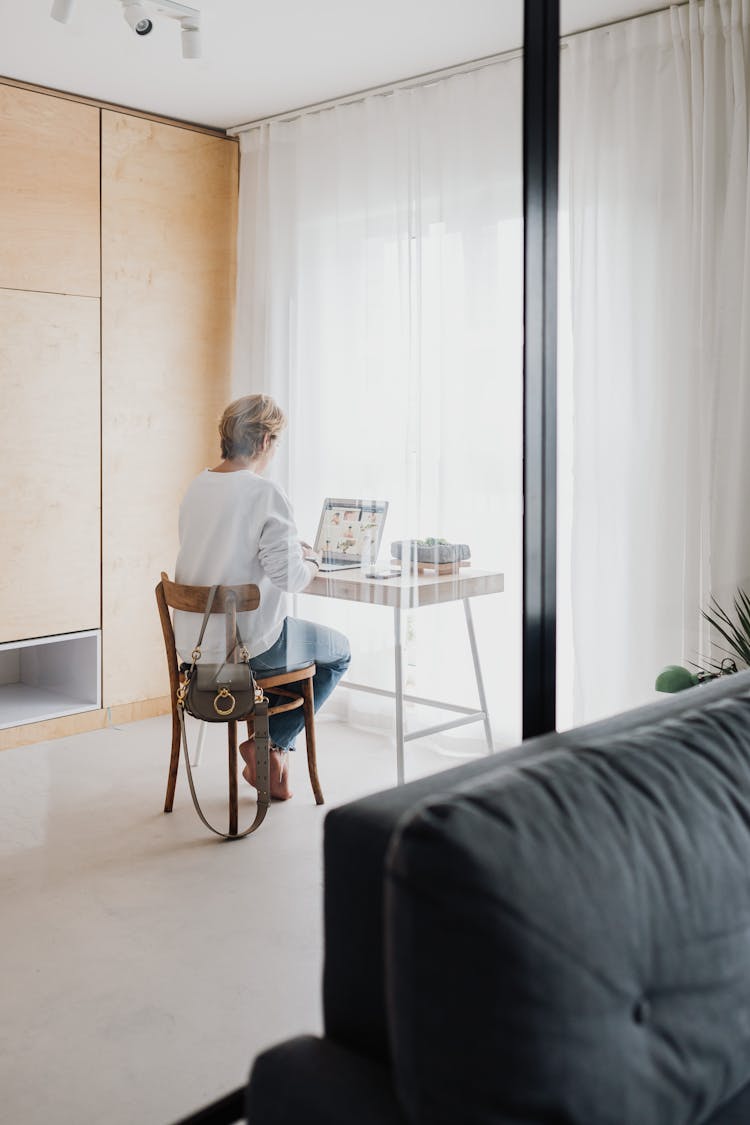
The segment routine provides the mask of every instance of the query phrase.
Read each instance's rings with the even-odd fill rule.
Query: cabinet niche
[[[100,631],[92,630],[78,633],[0,644],[0,729],[57,718],[100,708],[101,656]]]

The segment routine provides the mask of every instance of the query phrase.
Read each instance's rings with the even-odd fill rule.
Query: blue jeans
[[[331,693],[348,666],[351,658],[348,639],[342,634],[319,624],[287,617],[278,640],[265,652],[251,658],[250,663],[253,670],[260,674],[290,670],[315,661],[317,671],[312,681],[315,712],[319,709]],[[269,717],[270,740],[279,748],[294,750],[294,740],[304,727],[304,711],[300,708]],[[268,693],[273,700],[273,688]]]

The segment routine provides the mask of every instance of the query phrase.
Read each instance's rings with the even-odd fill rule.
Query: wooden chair
[[[172,720],[172,744],[164,812],[172,812],[180,755],[181,733],[176,701],[180,682],[179,659],[176,649],[170,609],[185,611],[201,615],[205,613],[210,588],[176,584],[163,572],[155,591],[164,640],[169,673]],[[316,804],[321,805],[324,801],[317,772],[312,679],[316,671],[315,663],[299,668],[255,677],[265,693],[281,698],[282,702],[269,707],[269,716],[301,707],[304,713],[306,747],[309,773]],[[218,586],[211,614],[227,612],[227,651],[236,649],[236,614],[256,609],[260,603],[259,588],[251,583],[237,586]],[[237,721],[227,721],[229,768],[229,835],[236,835],[238,830]]]

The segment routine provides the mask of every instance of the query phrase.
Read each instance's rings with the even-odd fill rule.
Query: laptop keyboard
[[[327,571],[343,569],[357,569],[361,566],[359,561],[353,562],[350,560],[332,560],[327,561],[324,559],[319,569],[324,572]]]

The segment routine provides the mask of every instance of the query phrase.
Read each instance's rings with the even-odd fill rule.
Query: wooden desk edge
[[[303,593],[312,595],[379,605],[395,608],[414,608],[420,605],[437,604],[500,592],[504,591],[504,573],[464,568],[458,574],[440,575],[424,575],[383,579],[369,579],[360,571],[347,571],[318,575]]]

